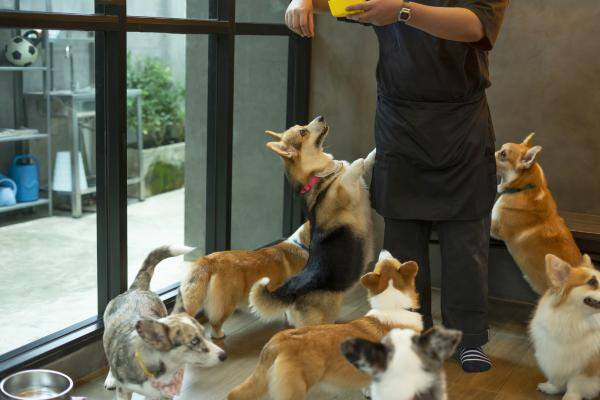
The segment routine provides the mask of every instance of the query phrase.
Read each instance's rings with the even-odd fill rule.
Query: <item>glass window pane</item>
[[[234,116],[233,178],[232,199],[232,248],[254,248],[271,242],[281,237],[282,232],[284,175],[281,160],[275,155],[266,149],[265,144],[268,140],[264,130],[281,131],[285,129],[286,118],[288,37],[262,37],[240,36],[236,38],[235,71]]]
[[[79,0],[75,1],[71,0],[0,0],[0,9],[31,11],[56,12],[81,13],[85,13],[87,14],[94,13],[94,0]]]
[[[206,159],[206,131],[208,55],[208,36],[149,33],[129,33],[127,38],[128,50],[128,160],[130,180],[139,182],[129,186],[129,193],[139,199],[128,206],[128,277],[131,284],[145,256],[153,249],[164,244],[184,244],[199,248],[195,254],[202,254],[204,250]],[[155,273],[151,288],[158,291],[179,281],[184,266],[180,257],[164,261]],[[189,70],[194,72],[189,75],[185,73]]]
[[[236,17],[237,21],[244,22],[267,23],[284,23],[284,17],[285,11],[290,2],[289,0],[236,0]]]
[[[63,32],[51,38],[22,30],[0,29],[0,42],[9,45],[8,54],[3,54],[0,66],[0,144],[0,262],[0,316],[11,323],[0,325],[0,354],[97,315],[97,268],[95,168],[96,164],[94,54],[94,37],[92,32]],[[71,156],[75,154],[75,163],[71,163]],[[16,184],[16,197],[13,189]]]
[[[127,15],[160,17],[208,19],[209,4],[209,0],[127,0]]]

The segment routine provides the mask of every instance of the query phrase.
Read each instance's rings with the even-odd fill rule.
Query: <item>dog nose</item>
[[[227,358],[227,353],[225,352],[221,352],[218,357],[221,362],[224,362]]]
[[[322,122],[324,121],[324,117],[320,115],[316,117],[316,121],[318,122]]]

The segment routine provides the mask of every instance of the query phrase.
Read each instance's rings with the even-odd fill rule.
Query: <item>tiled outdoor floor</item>
[[[0,226],[0,319],[0,354],[91,317],[97,313],[96,213],[85,213],[82,218],[75,219],[64,213],[57,216],[33,219],[26,222]],[[181,189],[148,198],[144,201],[131,203],[128,207],[128,262],[130,266],[128,273],[130,278],[135,275],[145,256],[152,248],[165,244],[182,244],[184,236],[184,191]],[[178,281],[184,267],[183,260],[179,257],[162,262],[157,270],[152,286],[155,290]]]

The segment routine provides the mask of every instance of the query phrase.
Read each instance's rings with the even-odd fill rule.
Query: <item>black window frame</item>
[[[37,367],[51,362],[101,338],[103,330],[102,315],[109,301],[127,289],[127,231],[126,70],[127,32],[142,32],[209,35],[208,63],[207,168],[206,228],[205,249],[207,253],[230,248],[231,231],[233,123],[233,106],[235,39],[237,35],[274,36],[285,36],[289,37],[287,103],[286,122],[288,126],[297,123],[306,123],[308,119],[311,41],[292,33],[283,24],[235,22],[235,0],[209,0],[209,19],[192,19],[134,16],[128,16],[126,10],[127,0],[95,0],[95,14],[83,14],[0,10],[0,28],[29,28],[95,31],[96,89],[97,206],[97,243],[98,315],[6,353],[0,355],[0,377],[25,368]],[[288,235],[301,223],[302,215],[301,201],[285,179],[282,235]],[[173,301],[178,285],[172,285],[161,292],[161,297],[167,304]]]

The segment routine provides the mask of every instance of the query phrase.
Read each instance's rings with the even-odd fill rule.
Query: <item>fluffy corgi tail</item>
[[[188,271],[181,284],[173,311],[173,313],[184,312],[194,317],[198,315],[204,303],[210,282],[211,274],[202,264],[194,264]]]
[[[271,350],[270,343],[267,343],[261,352],[257,366],[249,377],[243,382],[232,390],[227,396],[227,400],[254,400],[263,398],[268,393],[268,376],[269,370],[274,363],[277,356],[277,353]]]
[[[134,281],[129,289],[132,290],[149,290],[151,280],[153,276],[156,265],[164,259],[181,255],[191,252],[195,248],[184,246],[170,245],[172,246],[162,246],[155,249],[150,252],[144,261]]]
[[[268,290],[267,286],[271,280],[267,277],[264,277],[252,286],[249,296],[249,300],[250,306],[254,313],[258,315],[263,320],[270,321],[283,319],[285,312],[290,305],[282,301],[271,292]]]

